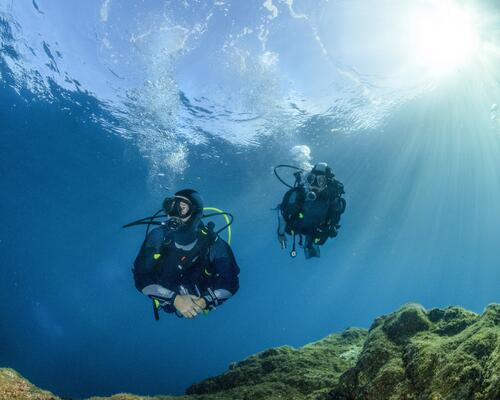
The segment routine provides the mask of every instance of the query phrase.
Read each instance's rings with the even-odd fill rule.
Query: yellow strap
[[[202,209],[205,211],[214,211],[222,214],[225,219],[228,226],[227,231],[228,229],[228,244],[230,245],[231,243],[232,231],[231,229],[229,217],[220,209],[213,207],[206,207]]]

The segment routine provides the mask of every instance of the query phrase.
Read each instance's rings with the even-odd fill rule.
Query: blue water
[[[167,2],[160,4],[107,0],[74,3],[52,0],[17,2],[1,0],[0,11],[0,366],[13,367],[36,384],[59,395],[79,398],[125,392],[144,394],[179,394],[192,383],[224,371],[230,363],[271,346],[299,346],[350,326],[368,327],[375,317],[412,301],[429,308],[457,304],[479,312],[490,302],[499,302],[500,174],[500,80],[498,14],[493,2],[482,2],[478,13],[488,11],[481,35],[485,47],[472,63],[435,77],[420,64],[408,67],[406,46],[385,23],[406,12],[407,5],[382,0],[375,9],[364,2]],[[123,224],[156,211],[166,195],[185,187],[197,188],[207,203],[235,214],[233,248],[241,270],[238,295],[209,315],[189,321],[165,315],[155,323],[149,301],[135,290],[130,270],[144,234],[142,228],[120,229]],[[317,162],[327,160],[346,189],[347,208],[338,237],[324,245],[320,259],[290,258],[277,243],[275,207],[286,189],[272,175],[272,166],[282,163]],[[291,150],[298,145],[308,146],[311,155],[299,157]]]

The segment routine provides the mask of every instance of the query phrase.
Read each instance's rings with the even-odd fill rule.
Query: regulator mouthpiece
[[[315,201],[317,199],[317,195],[314,191],[310,191],[306,193],[306,200],[311,201]]]
[[[182,219],[178,217],[171,217],[165,222],[165,226],[170,230],[175,232],[181,230],[185,225],[184,221],[182,221]]]

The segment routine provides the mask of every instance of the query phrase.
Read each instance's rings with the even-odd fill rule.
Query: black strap
[[[160,319],[159,312],[156,301],[153,298],[152,302],[153,306],[154,317],[156,321],[160,321],[158,320]]]
[[[293,232],[293,240],[292,249],[290,253],[290,256],[294,258],[297,254],[296,249],[296,234],[297,233]]]
[[[159,313],[159,308],[163,308],[167,305],[172,306],[176,295],[175,295],[171,298],[165,298],[158,296],[151,295],[148,297],[150,297],[152,301],[154,317],[157,322],[160,318]]]

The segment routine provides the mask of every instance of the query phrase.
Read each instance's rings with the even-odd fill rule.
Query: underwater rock
[[[234,365],[231,369],[222,375],[204,381],[188,388],[187,393],[193,395],[214,395],[210,399],[311,399],[325,399],[332,386],[338,381],[339,376],[356,362],[367,334],[365,329],[351,328],[340,334],[334,334],[298,349],[287,346],[269,349]]]
[[[0,400],[60,400],[58,397],[47,391],[40,390],[29,382],[15,371],[9,368],[0,368]]]
[[[339,334],[333,334],[319,341],[297,349],[287,346],[269,349],[230,366],[225,374],[207,379],[188,388],[187,395],[178,397],[170,396],[147,397],[124,394],[118,394],[108,398],[96,397],[91,399],[134,400],[156,399],[161,400],[275,400],[402,400],[500,400],[500,304],[489,305],[481,315],[456,307],[426,310],[421,305],[409,304],[395,312],[376,319],[369,330],[351,328]],[[0,369],[0,399],[59,399],[50,393],[37,389],[18,374],[9,369]]]
[[[457,400],[500,400],[500,304],[489,305],[481,316],[458,307],[426,311],[418,305],[407,305],[396,312],[377,319],[371,329],[355,366],[347,371],[340,377],[339,382],[330,395],[329,400],[367,399],[372,400],[402,399]]]

